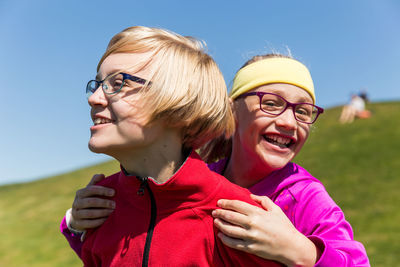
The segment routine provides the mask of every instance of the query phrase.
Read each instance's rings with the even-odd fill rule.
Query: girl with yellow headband
[[[226,158],[210,165],[211,169],[222,174],[231,181],[250,190],[254,194],[253,199],[259,202],[265,210],[247,204],[237,200],[220,200],[218,204],[222,209],[214,210],[215,224],[221,231],[219,236],[225,245],[266,258],[276,260],[289,266],[370,266],[364,246],[353,239],[353,232],[343,213],[330,197],[321,183],[303,168],[291,161],[298,154],[308,137],[311,125],[324,110],[315,105],[316,100],[312,78],[307,68],[297,60],[281,55],[256,56],[246,63],[236,74],[230,95],[237,128],[231,140],[223,146],[226,150],[221,150],[221,142],[212,145],[208,153],[209,157],[220,157],[220,152],[226,153]]]
[[[343,213],[330,197],[321,183],[300,166],[291,162],[301,149],[308,137],[311,125],[324,110],[315,105],[316,101],[312,79],[308,69],[301,63],[291,58],[280,55],[265,55],[255,57],[246,63],[236,74],[230,95],[236,123],[235,133],[230,140],[215,140],[203,149],[203,155],[209,160],[224,158],[209,165],[211,169],[223,175],[231,181],[251,191],[253,199],[261,204],[264,209],[236,200],[221,200],[217,203],[221,208],[213,212],[216,227],[221,231],[219,236],[225,245],[291,266],[369,266],[368,258],[362,244],[354,240],[351,226],[345,219]],[[93,186],[94,182],[103,179],[102,174],[93,177],[88,187],[78,193],[74,205],[82,209],[72,221],[82,229],[98,227],[112,211],[112,202],[99,198],[113,192],[106,188]],[[79,254],[79,235],[74,237],[64,225],[62,231]],[[89,212],[92,206],[100,208],[95,216]],[[88,204],[87,198],[91,198],[92,204]]]

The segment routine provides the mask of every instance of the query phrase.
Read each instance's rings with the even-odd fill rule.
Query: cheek
[[[127,113],[132,107],[132,105],[128,102],[122,99],[111,99],[109,103],[109,106],[112,112],[116,115],[122,115]]]
[[[132,122],[136,124],[145,124],[146,120],[146,115],[144,111],[144,108],[137,104],[136,103],[134,104],[130,101],[125,100],[121,100],[119,101],[111,104],[111,111],[117,121],[124,121],[126,120]]]
[[[235,115],[235,119],[237,124],[237,129],[242,132],[248,131],[250,129],[248,128],[253,128],[256,126],[256,122],[257,118],[255,115],[256,112],[253,111],[248,107],[244,105],[238,105],[236,109]]]
[[[254,119],[249,116],[239,116],[237,119],[237,124],[236,131],[241,137],[242,138],[249,136],[252,133],[254,133],[254,128],[255,126]]]
[[[302,147],[308,138],[310,129],[310,127],[309,125],[306,125],[299,127],[297,132],[299,144],[299,150]]]
[[[254,116],[248,116],[245,121],[245,127],[247,128],[246,131],[253,135],[259,135],[263,133],[266,129],[268,129],[272,122],[271,118],[269,118],[266,116],[262,114],[254,114]]]
[[[246,148],[251,150],[255,150],[258,145],[260,141],[260,134],[262,131],[264,123],[261,123],[262,120],[258,119],[259,120],[252,118],[247,118],[249,119],[240,121],[240,124],[238,129],[237,130],[238,137],[240,138],[241,146],[246,147]]]

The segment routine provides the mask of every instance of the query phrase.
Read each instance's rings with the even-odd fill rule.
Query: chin
[[[267,157],[265,160],[265,164],[269,166],[270,166],[271,169],[276,170],[280,169],[284,167],[290,162],[291,158],[273,157]]]
[[[91,138],[89,141],[88,146],[89,150],[95,153],[100,153],[107,154],[108,146],[105,144],[101,144],[101,142],[98,142],[99,140],[96,141],[94,138]]]
[[[101,148],[100,148],[97,146],[93,145],[89,143],[88,146],[89,150],[94,153],[104,153]]]

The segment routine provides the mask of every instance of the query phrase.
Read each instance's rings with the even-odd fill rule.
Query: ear
[[[233,99],[229,98],[229,102],[233,115],[235,123],[235,127],[237,127],[238,122],[237,113],[237,105],[235,101]]]

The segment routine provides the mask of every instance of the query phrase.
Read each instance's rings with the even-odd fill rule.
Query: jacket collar
[[[223,177],[209,170],[207,166],[196,152],[192,151],[186,160],[173,176],[163,183],[158,184],[150,177],[140,177],[133,175],[128,175],[121,165],[121,170],[118,183],[120,184],[125,194],[136,194],[144,180],[146,180],[156,200],[158,211],[170,211],[175,210],[178,208],[186,208],[200,205],[204,202],[206,202],[216,194],[218,185]],[[144,195],[148,194],[147,189],[145,189]]]

